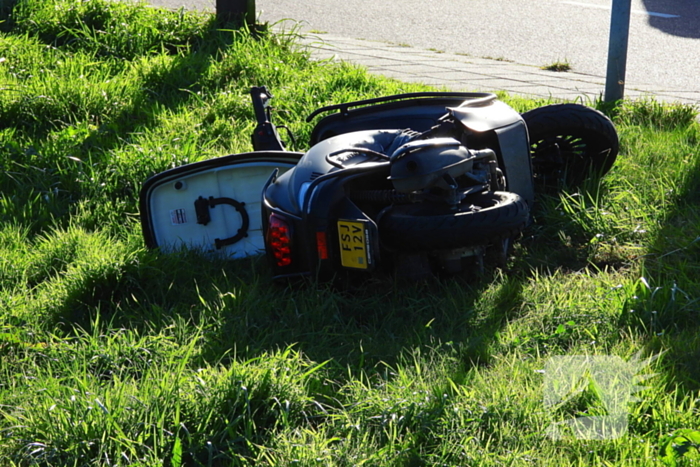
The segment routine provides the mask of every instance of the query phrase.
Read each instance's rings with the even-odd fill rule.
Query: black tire
[[[528,128],[534,177],[537,186],[558,187],[562,185],[573,187],[580,185],[588,176],[601,176],[609,171],[616,159],[619,149],[618,135],[612,122],[602,113],[594,109],[578,104],[554,104],[532,110],[522,115]]]
[[[529,209],[527,203],[518,194],[507,192],[492,192],[468,198],[456,212],[447,206],[425,203],[398,205],[392,207],[382,215],[379,221],[379,231],[383,244],[388,248],[394,250],[441,250],[489,244],[500,239],[518,235],[527,224],[529,219]]]

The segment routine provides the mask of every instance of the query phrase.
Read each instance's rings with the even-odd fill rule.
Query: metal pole
[[[254,25],[256,13],[255,0],[216,0],[216,13],[218,18],[222,21],[237,21],[244,22],[250,26]]]
[[[605,102],[614,102],[623,99],[624,93],[627,55],[631,9],[631,0],[613,0],[612,7],[608,57],[606,80],[605,94],[604,98]]]

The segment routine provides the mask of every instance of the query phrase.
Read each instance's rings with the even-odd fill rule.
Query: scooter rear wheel
[[[535,183],[546,188],[557,188],[563,184],[569,187],[579,186],[588,176],[602,176],[611,169],[619,150],[619,141],[614,125],[604,114],[594,109],[578,104],[550,104],[522,114],[528,128],[531,151],[533,172]]]
[[[529,218],[529,209],[527,203],[519,195],[509,192],[489,192],[477,196],[473,196],[462,202],[458,210],[451,210],[449,206],[430,203],[420,203],[394,206],[384,213],[379,220],[379,233],[384,246],[392,250],[441,250],[461,248],[477,245],[487,245],[501,239],[517,235],[527,225]]]

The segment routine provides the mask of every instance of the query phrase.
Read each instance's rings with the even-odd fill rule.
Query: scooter
[[[334,277],[365,277],[379,271],[414,280],[433,274],[453,274],[466,270],[482,270],[485,257],[503,266],[513,243],[530,221],[536,190],[577,184],[590,174],[602,175],[610,169],[618,152],[618,139],[612,122],[600,112],[578,104],[558,104],[541,107],[521,115],[491,93],[412,93],[339,104],[315,110],[306,121],[327,113],[314,127],[308,152],[287,151],[271,118],[271,93],[263,86],[250,89],[257,122],[252,138],[254,151],[191,164],[158,174],[145,182],[141,195],[142,226],[147,245],[170,251],[183,247],[200,249],[233,258],[266,252],[275,278],[310,276],[325,280]]]

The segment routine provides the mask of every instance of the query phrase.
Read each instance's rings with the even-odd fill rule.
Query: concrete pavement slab
[[[316,34],[309,37],[304,37],[301,42],[315,58],[343,60],[365,66],[370,72],[409,82],[418,82],[451,90],[504,91],[519,95],[568,100],[589,100],[602,98],[605,87],[605,77],[568,71],[562,72],[543,70],[531,65],[523,65],[513,62],[439,52],[392,44],[341,37],[329,34]],[[700,92],[664,88],[636,83],[626,83],[626,97],[635,99],[653,96],[662,101],[679,102],[700,106]]]

